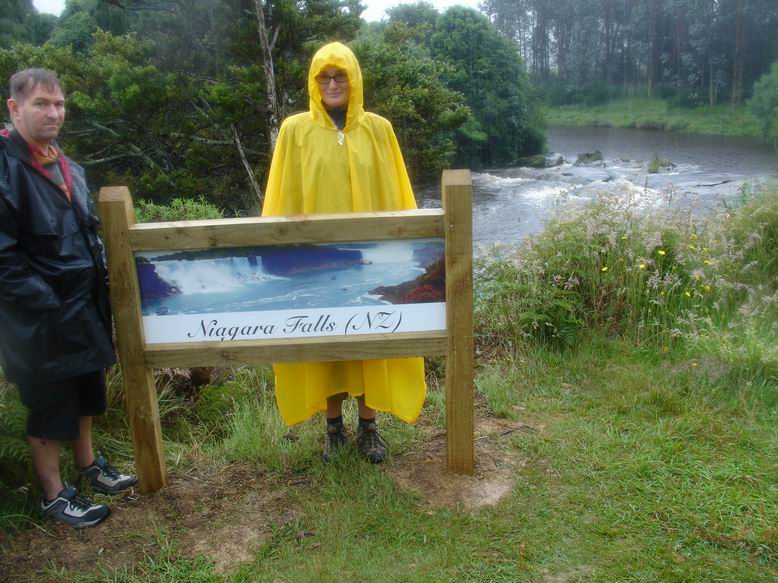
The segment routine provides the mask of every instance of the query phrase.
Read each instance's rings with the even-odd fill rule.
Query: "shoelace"
[[[371,448],[375,448],[380,445],[383,445],[385,448],[389,446],[386,441],[379,432],[377,428],[372,428],[366,427],[362,429],[361,440],[366,443],[367,447]]]
[[[92,501],[86,497],[76,494],[69,501],[69,505],[74,508],[81,510],[85,510],[89,509],[92,505]]]
[[[102,466],[97,467],[112,480],[116,480],[120,478],[120,474],[116,468],[106,461],[104,461]]]

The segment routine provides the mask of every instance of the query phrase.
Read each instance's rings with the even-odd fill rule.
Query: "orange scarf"
[[[45,152],[30,144],[28,144],[34,167],[56,183],[62,190],[69,201],[71,201],[70,182],[70,175],[69,168],[65,160],[60,159],[59,152],[54,146],[50,144]],[[46,168],[53,164],[57,164],[60,170],[59,176],[53,175]]]

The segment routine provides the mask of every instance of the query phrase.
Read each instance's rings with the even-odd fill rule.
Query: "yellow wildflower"
[[[704,259],[704,264],[707,265],[711,265],[711,261],[710,261],[706,259],[705,261]]]
[[[687,297],[691,297],[691,293],[688,291],[686,291],[685,294]]]
[[[607,266],[603,266],[601,269],[602,272],[606,272],[608,271],[608,267]]]
[[[626,240],[627,238],[626,234],[625,236],[624,234],[621,238],[622,240]]]
[[[640,263],[639,265],[639,269],[644,270],[646,269],[646,264],[644,263]]]
[[[665,250],[661,249],[659,249],[657,253],[661,256],[667,255],[666,254]]]

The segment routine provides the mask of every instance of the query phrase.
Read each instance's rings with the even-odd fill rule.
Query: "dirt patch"
[[[511,435],[521,431],[532,432],[537,430],[525,424],[489,417],[477,409],[475,423],[475,448],[476,470],[474,476],[466,476],[449,473],[446,466],[446,433],[434,434],[421,445],[420,449],[398,457],[390,473],[400,487],[417,495],[427,506],[471,510],[495,505],[512,490],[514,470],[524,464],[524,460],[517,457],[515,451],[509,451],[508,441]]]
[[[546,573],[542,580],[545,583],[571,583],[587,581],[591,579],[595,573],[593,567],[586,565],[578,566],[560,573],[552,574]]]
[[[26,581],[42,576],[48,566],[71,569],[84,573],[95,572],[98,566],[113,569],[133,566],[144,559],[145,555],[157,556],[161,534],[185,556],[205,555],[215,562],[217,572],[223,573],[253,558],[256,550],[269,536],[273,526],[284,524],[294,519],[299,513],[288,497],[294,488],[310,488],[310,482],[296,477],[283,478],[261,474],[256,468],[246,465],[229,465],[210,471],[202,469],[186,475],[172,476],[170,485],[156,493],[145,495],[131,493],[113,499],[111,518],[95,528],[78,531],[59,524],[47,523],[44,531],[37,529],[24,530],[8,540],[0,540],[0,581]]]

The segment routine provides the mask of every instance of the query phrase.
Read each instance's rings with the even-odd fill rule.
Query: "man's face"
[[[325,67],[316,78],[322,99],[326,107],[331,109],[338,108],[342,108],[348,105],[350,94],[350,86],[346,72],[336,67]]]
[[[7,103],[13,124],[25,140],[40,147],[46,148],[52,140],[56,139],[65,119],[65,99],[60,87],[50,89],[39,83],[38,86],[24,98],[20,102],[14,99],[9,99]]]

